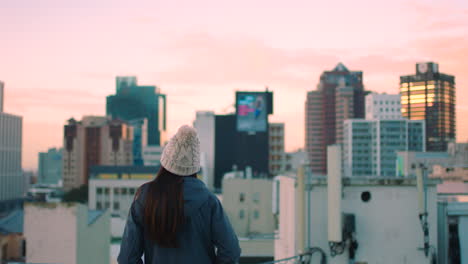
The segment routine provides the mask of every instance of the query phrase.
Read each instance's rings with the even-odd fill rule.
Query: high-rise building
[[[275,176],[285,171],[285,153],[284,148],[285,144],[284,140],[285,132],[285,128],[284,123],[270,123],[269,126],[269,170],[271,175]]]
[[[0,83],[0,113],[3,112],[3,106],[4,90],[4,84],[1,80]]]
[[[333,144],[343,142],[343,121],[352,118],[364,118],[364,99],[366,92],[364,91],[362,71],[349,71],[341,62],[331,71],[326,71],[321,75],[317,90],[308,92],[305,105],[306,129],[306,149],[312,173],[322,175],[326,174],[327,157],[326,152],[327,146]]]
[[[89,167],[97,165],[133,165],[133,152],[132,148],[133,142],[133,128],[122,121],[112,120],[106,117],[94,116],[86,116],[80,122],[73,119],[68,120],[68,124],[64,128],[63,172],[63,185],[66,190],[88,184],[89,174]]]
[[[205,183],[209,189],[214,189],[214,173],[215,151],[215,113],[211,111],[196,111],[196,118],[193,125],[195,129],[196,129],[200,139],[201,165],[202,165],[201,172],[202,178]]]
[[[344,136],[343,148],[344,172],[345,176],[373,176],[396,177],[396,165],[398,151],[425,151],[425,133],[424,120],[409,120],[405,119],[385,120],[379,120],[349,119],[344,122]]]
[[[400,76],[400,89],[402,110],[403,116],[411,120],[426,120],[426,145],[428,151],[446,151],[448,143],[456,139],[455,99],[455,76],[440,73],[438,67],[438,63],[429,62],[416,64],[416,75]]]
[[[130,122],[134,120],[147,119],[147,132],[141,132],[147,135],[145,142],[149,145],[163,145],[166,140],[166,95],[162,94],[159,88],[155,86],[145,86],[137,85],[137,81],[136,77],[116,77],[116,94],[107,97],[107,105],[106,109],[107,115],[115,119],[119,119]],[[145,144],[136,144],[134,151],[136,165],[142,165],[143,161],[140,157],[141,151]],[[137,133],[142,127],[136,129]],[[141,126],[137,121],[137,126]]]
[[[368,120],[372,120],[377,119],[381,120],[402,119],[403,117],[401,113],[400,94],[385,94],[371,93],[365,96],[365,110],[366,108],[365,119]]]
[[[22,166],[22,117],[3,112],[3,104],[4,96],[3,89],[4,87],[2,82],[0,82],[0,201],[14,200],[23,197],[24,191],[23,189],[24,185]]]
[[[62,159],[63,149],[52,148],[45,152],[39,152],[38,177],[38,183],[48,185],[57,185],[61,183],[62,179],[62,172],[63,166]]]

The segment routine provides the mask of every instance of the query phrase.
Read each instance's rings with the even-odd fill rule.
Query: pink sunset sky
[[[416,61],[438,61],[440,71],[457,77],[457,141],[468,140],[468,112],[468,1],[460,0],[435,1],[431,0],[391,1],[366,0],[360,1],[340,1],[290,0],[286,1],[246,0],[227,1],[213,0],[184,1],[174,0],[128,1],[106,0],[0,0],[0,80],[5,81],[6,112],[20,115],[24,117],[23,166],[27,169],[37,169],[37,152],[62,145],[63,126],[70,117],[80,118],[84,115],[105,115],[105,97],[115,92],[115,75],[136,75],[140,84],[157,85],[168,97],[168,115],[169,135],[179,126],[194,121],[196,110],[213,110],[219,113],[234,103],[234,90],[263,90],[266,85],[274,92],[275,112],[270,121],[286,122],[286,150],[294,150],[304,145],[304,104],[307,91],[315,89],[321,72],[334,68],[341,61],[351,70],[363,70],[365,89],[378,92],[398,93],[399,75],[414,74]]]

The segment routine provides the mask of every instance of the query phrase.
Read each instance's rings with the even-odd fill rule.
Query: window
[[[126,195],[127,193],[127,188],[121,188],[121,193],[122,195]]]
[[[259,217],[259,211],[258,210],[254,210],[254,219],[258,219]]]
[[[256,203],[258,203],[260,198],[260,193],[259,192],[255,192],[253,195],[253,201]]]
[[[245,200],[245,194],[244,193],[240,193],[239,201],[242,202],[246,201]]]
[[[120,189],[118,188],[114,188],[114,195],[118,195],[120,193]]]
[[[98,194],[102,194],[102,189],[103,188],[99,187],[96,189],[97,193]]]
[[[130,188],[129,191],[131,195],[134,195],[135,193],[135,188]]]
[[[97,210],[101,210],[102,208],[102,203],[98,201],[96,204],[96,208]]]
[[[104,208],[107,209],[110,207],[110,201],[109,203],[108,201],[104,203]]]
[[[107,196],[109,193],[110,189],[107,187],[104,188],[104,192]]]
[[[240,210],[239,213],[239,218],[242,219],[244,218],[244,210]]]
[[[115,210],[119,210],[120,209],[119,202],[114,202],[113,205],[113,209]]]

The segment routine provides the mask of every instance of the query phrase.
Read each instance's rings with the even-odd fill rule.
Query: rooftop
[[[11,212],[11,213],[6,216],[2,218],[0,218],[0,233],[3,234],[18,233],[22,233],[23,231],[24,219],[24,212],[22,209],[18,209]]]

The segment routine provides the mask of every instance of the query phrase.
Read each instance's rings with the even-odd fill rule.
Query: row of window
[[[111,189],[113,189],[114,195],[120,195],[118,194],[124,195],[128,195],[126,194],[133,195],[134,195],[136,191],[136,188],[117,187],[118,188],[102,187],[98,187],[96,188],[96,192],[99,196],[99,194],[104,194],[108,195],[109,194]]]
[[[259,219],[260,215],[258,210],[254,210],[253,213],[254,220],[255,219]],[[242,208],[239,212],[239,217],[240,219],[244,219],[245,215],[245,213],[243,209]]]

